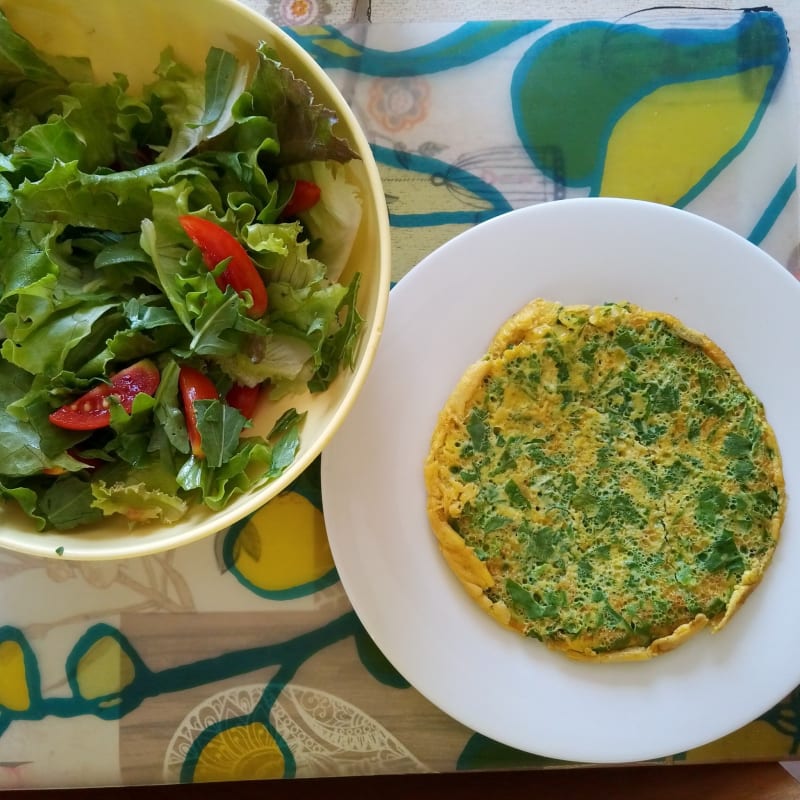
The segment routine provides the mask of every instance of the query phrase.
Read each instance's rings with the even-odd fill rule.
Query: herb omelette
[[[466,371],[438,418],[425,467],[429,519],[446,561],[473,598],[499,622],[576,659],[640,660],[671,649],[702,627],[721,628],[758,583],[776,547],[785,509],[785,488],[778,445],[761,404],[719,346],[671,316],[625,303],[572,307],[540,299],[528,304],[499,330],[484,358]]]

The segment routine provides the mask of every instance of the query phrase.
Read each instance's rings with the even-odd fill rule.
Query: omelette
[[[747,386],[727,356],[714,342],[669,315],[620,302],[597,306],[567,306],[539,299],[526,306],[499,330],[484,357],[466,371],[439,415],[424,468],[430,522],[446,562],[472,597],[497,621],[575,659],[640,660],[672,649],[702,627],[721,628],[760,581],[778,542],[786,501],[779,448],[760,401]]]

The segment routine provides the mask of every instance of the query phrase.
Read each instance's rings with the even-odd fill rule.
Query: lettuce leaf
[[[0,16],[0,81],[6,92],[17,88],[22,82],[29,82],[34,85],[63,91],[67,84],[63,76],[23,37],[14,30],[4,14]]]
[[[98,516],[116,514],[124,515],[130,521],[136,523],[157,521],[169,524],[177,521],[186,513],[188,506],[186,501],[174,494],[167,493],[150,487],[145,482],[125,482],[121,481],[111,484],[99,480],[91,484],[92,506]]]
[[[159,153],[157,160],[163,162],[178,161],[203,142],[220,134],[234,122],[231,113],[234,103],[242,93],[247,83],[247,66],[239,63],[232,54],[217,48],[212,48],[207,56],[205,75],[195,74],[187,67],[175,61],[171,49],[164,52],[157,73],[160,79],[148,86],[147,93],[152,98],[156,98],[167,118],[171,131],[170,142]]]
[[[290,384],[294,387],[296,379],[305,373],[306,381],[311,375],[311,361],[313,357],[313,349],[309,343],[298,337],[276,333],[269,336],[252,339],[245,350],[235,352],[228,356],[217,359],[223,370],[241,384],[254,387],[268,380],[272,385],[271,397],[277,399],[283,395],[284,388]]]
[[[174,163],[145,166],[135,170],[103,174],[81,172],[77,161],[65,162],[55,161],[49,171],[38,181],[25,180],[14,193],[14,199],[22,218],[27,222],[53,223],[104,230],[116,233],[128,233],[140,230],[141,220],[151,214],[151,189],[164,185],[178,168]]]
[[[12,413],[9,407],[22,398],[28,396],[34,380],[32,376],[4,361],[0,361],[0,462],[4,478],[17,478],[41,474],[42,470],[56,468],[70,471],[76,469],[76,462],[66,451],[76,441],[73,434],[43,423],[37,412],[42,410],[34,404],[22,415]]]
[[[263,43],[259,49],[259,65],[251,84],[234,105],[233,114],[239,122],[255,116],[266,118],[274,123],[280,150],[274,157],[275,164],[286,165],[309,161],[331,161],[345,162],[358,157],[347,141],[337,136],[333,130],[337,120],[335,112],[315,102],[312,91],[306,82],[298,78],[288,69],[281,64],[274,52]]]
[[[220,509],[235,496],[275,479],[296,459],[304,417],[292,411],[267,438],[248,435],[249,421],[219,399],[195,405],[206,457],[192,456],[178,384],[180,365],[190,362],[209,372],[222,397],[233,382],[271,384],[270,397],[325,387],[341,368],[351,364],[361,321],[354,309],[358,280],[342,286],[337,277],[352,248],[360,214],[360,199],[335,165],[357,157],[347,142],[335,134],[336,114],[315,101],[307,84],[292,74],[266,46],[259,47],[254,68],[220,47],[209,49],[204,70],[195,73],[165,49],[149,83],[134,96],[124,75],[96,84],[89,60],[44,54],[18,35],[0,10],[0,498],[19,504],[38,530],[75,528],[114,513],[132,521],[175,522],[196,501]],[[268,286],[269,310],[262,320],[248,317],[249,298],[216,284],[224,265],[211,273],[178,219],[188,213],[203,216],[239,236]],[[110,397],[110,425],[96,431],[68,431],[51,424],[49,414],[145,356],[157,363],[162,380],[154,397],[140,393],[129,413]],[[293,187],[295,170],[318,181],[327,200],[301,221],[283,222],[278,217]]]
[[[302,214],[303,223],[314,246],[313,257],[326,264],[328,280],[335,281],[339,279],[353,249],[362,217],[362,203],[358,188],[347,180],[345,170],[339,165],[329,162],[310,162],[292,165],[285,173],[291,178],[308,180],[317,184],[321,191],[321,200]]]

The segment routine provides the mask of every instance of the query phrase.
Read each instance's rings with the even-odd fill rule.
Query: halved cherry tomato
[[[252,420],[256,409],[261,392],[261,386],[250,387],[241,384],[235,383],[226,394],[225,401],[228,405],[238,410],[246,418]]]
[[[196,457],[201,458],[205,456],[202,446],[201,436],[197,426],[197,419],[194,404],[195,400],[211,400],[218,399],[219,395],[215,386],[207,376],[195,368],[188,366],[184,366],[180,368],[179,379],[179,386],[183,404],[188,436],[192,451]]]
[[[160,381],[159,371],[155,364],[148,359],[144,359],[109,377],[111,381],[95,387],[76,400],[63,406],[50,414],[48,419],[56,426],[71,430],[95,430],[108,426],[110,422],[109,398],[113,396],[117,398],[125,411],[130,413],[135,396],[140,393],[153,395],[157,389]]]
[[[215,269],[220,262],[230,258],[228,265],[222,274],[217,277],[217,284],[223,291],[229,284],[239,295],[249,291],[252,298],[252,304],[248,311],[248,315],[254,318],[261,317],[267,311],[268,299],[266,287],[261,276],[241,243],[225,229],[211,221],[191,215],[181,215],[178,220],[191,240],[200,250],[209,270]]]
[[[310,181],[299,179],[295,182],[295,186],[291,196],[282,210],[280,216],[284,219],[290,218],[311,208],[319,201],[321,194],[320,186]]]

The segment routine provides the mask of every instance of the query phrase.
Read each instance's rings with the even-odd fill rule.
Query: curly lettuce
[[[268,46],[260,45],[254,69],[223,49],[210,47],[203,72],[195,72],[164,50],[151,82],[134,95],[124,74],[105,84],[94,83],[89,60],[45,54],[16,33],[0,11],[0,498],[19,505],[38,529],[72,530],[114,513],[136,522],[175,522],[194,502],[220,509],[235,496],[276,478],[291,464],[299,448],[303,417],[292,411],[267,437],[252,436],[246,418],[219,399],[194,404],[206,456],[192,455],[177,383],[181,363],[206,371],[223,394],[234,383],[269,383],[272,398],[293,392],[324,389],[341,369],[351,366],[361,324],[356,308],[357,276],[347,285],[338,282],[360,220],[360,200],[336,166],[357,157],[348,142],[335,134],[336,114],[316,101],[307,84],[291,73]],[[269,310],[260,320],[248,316],[247,298],[220,287],[178,221],[182,214],[200,215],[239,235],[268,286]],[[162,379],[154,398],[140,394],[128,412],[112,398],[109,426],[97,431],[62,430],[49,422],[49,414],[143,357],[156,362]],[[322,187],[323,201],[300,221],[282,220],[281,213],[299,173],[311,175]]]

